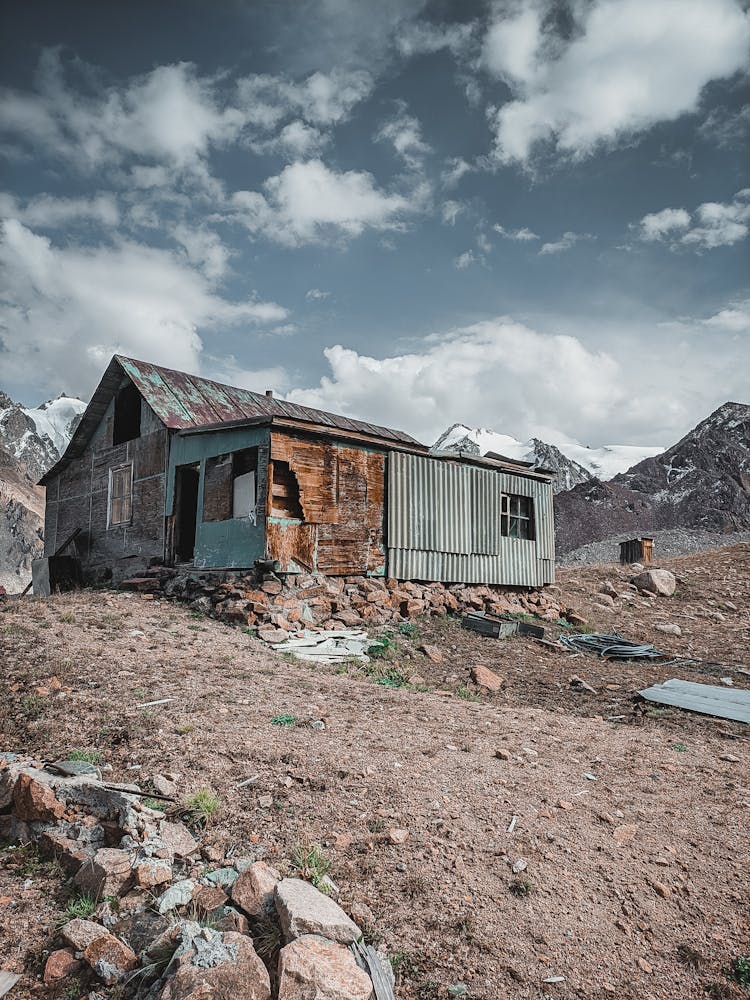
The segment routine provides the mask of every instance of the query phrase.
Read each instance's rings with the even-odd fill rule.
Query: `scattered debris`
[[[327,630],[313,631],[305,629],[298,638],[291,638],[277,644],[276,648],[282,652],[288,652],[300,659],[314,662],[331,663],[354,659],[369,663],[367,651],[371,645],[366,630]]]
[[[598,655],[604,658],[628,660],[635,659],[660,659],[666,655],[649,644],[639,644],[615,634],[611,635],[599,633],[587,633],[570,635],[563,634],[559,635],[559,641],[565,646],[572,649]]]
[[[594,694],[597,694],[597,690],[577,675],[572,675],[569,680],[570,686],[576,690],[583,691]]]

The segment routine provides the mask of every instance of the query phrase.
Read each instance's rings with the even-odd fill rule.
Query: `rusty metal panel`
[[[239,388],[117,355],[117,360],[165,425],[171,428],[182,429],[256,417],[283,417],[307,422],[331,429],[339,429],[382,437],[392,441],[418,445],[416,440],[403,432],[315,409]]]

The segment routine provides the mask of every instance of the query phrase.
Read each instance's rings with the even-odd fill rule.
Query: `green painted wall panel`
[[[194,565],[200,568],[250,568],[255,561],[264,557],[266,540],[265,523],[265,489],[270,441],[270,429],[266,428],[232,428],[185,436],[173,435],[171,440],[165,510],[167,516],[174,513],[176,467],[199,464],[200,470]],[[257,524],[249,518],[234,519],[217,522],[203,522],[203,494],[206,459],[252,447],[259,447]]]

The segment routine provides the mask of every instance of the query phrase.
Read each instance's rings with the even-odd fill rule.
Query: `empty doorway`
[[[176,468],[175,497],[175,553],[178,562],[188,562],[193,560],[195,545],[199,480],[199,466],[197,465],[181,466]]]

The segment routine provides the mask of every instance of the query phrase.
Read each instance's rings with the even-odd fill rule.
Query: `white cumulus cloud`
[[[284,319],[288,311],[273,302],[229,302],[213,289],[208,279],[176,253],[125,241],[103,246],[58,246],[14,220],[5,221],[0,232],[0,271],[4,275],[0,298],[0,324],[4,371],[9,379],[31,379],[41,387],[53,390],[61,385],[74,392],[88,392],[113,353],[121,352],[186,370],[200,371],[201,330],[219,329],[242,323],[276,323]]]
[[[484,41],[483,64],[489,72],[503,79],[511,89],[512,100],[489,111],[495,134],[495,153],[501,162],[527,165],[540,142],[550,143],[563,155],[582,159],[603,144],[611,144],[698,109],[703,89],[711,81],[729,77],[748,66],[750,18],[737,0],[594,0],[571,7],[578,20],[568,41],[551,34],[542,15],[546,6],[539,3],[518,4],[509,16],[507,6],[500,6]]]
[[[692,215],[684,208],[667,208],[655,213],[649,213],[640,220],[640,239],[648,242],[669,241],[673,246],[682,245],[698,250],[713,249],[723,246],[730,246],[745,239],[750,231],[750,188],[736,192],[731,202],[705,202],[698,206]]]
[[[235,192],[232,201],[237,217],[251,232],[260,233],[281,243],[292,246],[360,235],[365,229],[384,230],[403,228],[403,218],[416,208],[415,202],[398,193],[388,193],[379,188],[371,174],[361,171],[335,172],[318,159],[288,165],[279,175],[269,178],[263,185],[265,193],[246,191]]]

